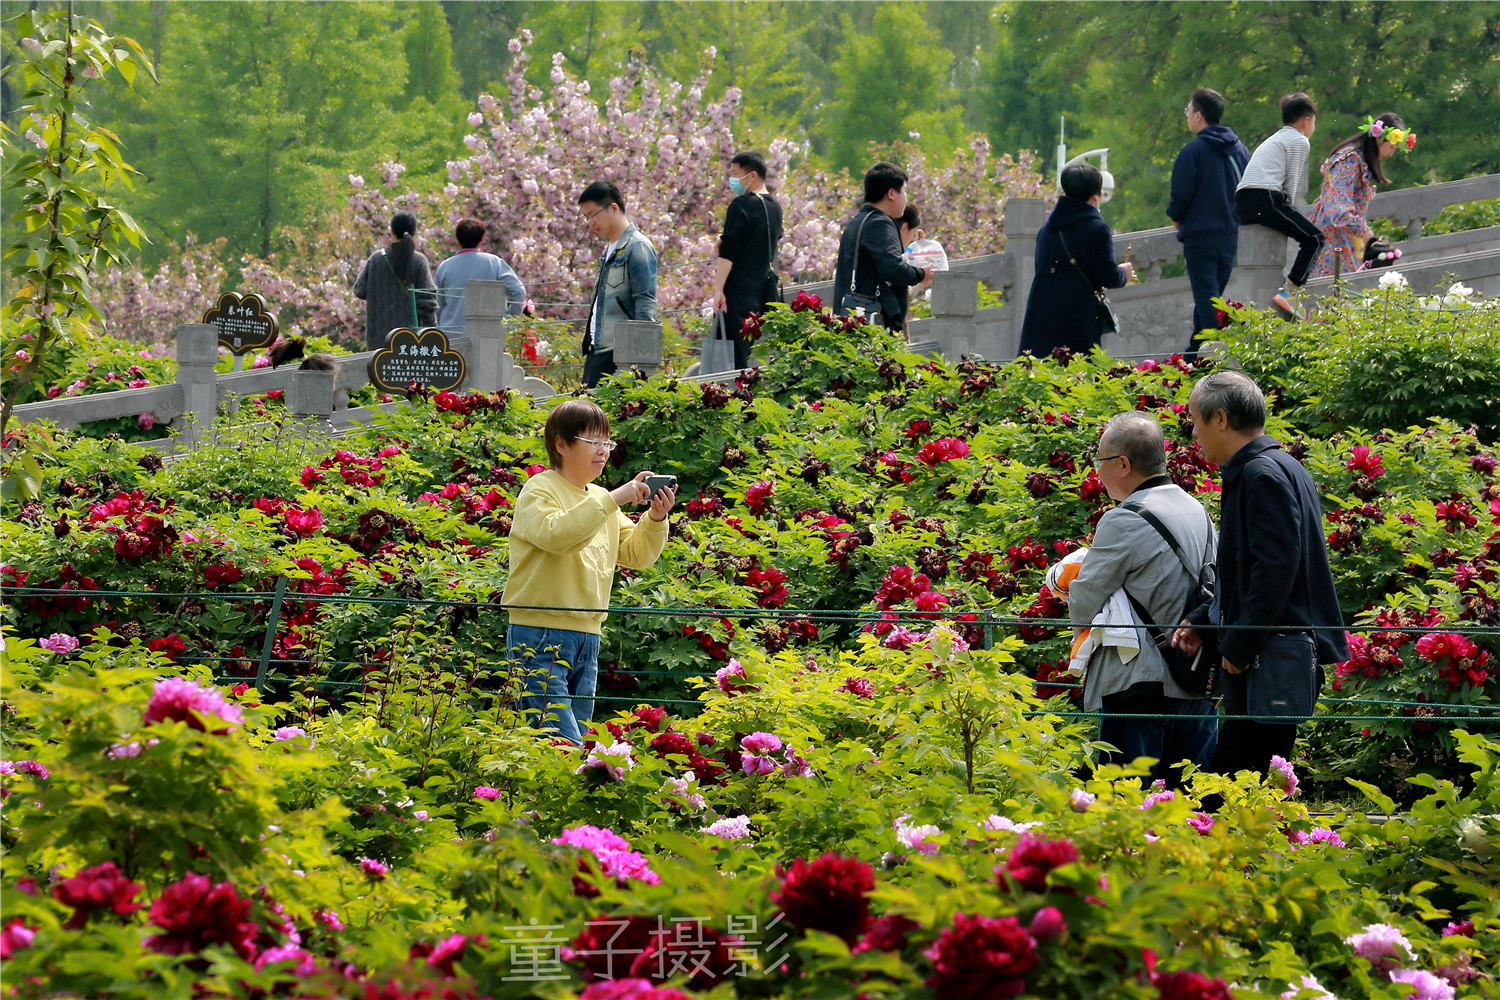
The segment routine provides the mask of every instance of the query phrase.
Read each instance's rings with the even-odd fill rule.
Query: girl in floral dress
[[[1320,167],[1324,180],[1318,198],[1308,217],[1324,235],[1325,244],[1310,272],[1311,278],[1334,274],[1336,254],[1343,253],[1341,270],[1346,273],[1360,266],[1362,245],[1374,237],[1366,218],[1366,211],[1377,184],[1388,183],[1381,163],[1398,148],[1411,149],[1415,144],[1416,135],[1405,128],[1403,120],[1396,113],[1386,112],[1375,118],[1368,117],[1358,133],[1337,145]]]

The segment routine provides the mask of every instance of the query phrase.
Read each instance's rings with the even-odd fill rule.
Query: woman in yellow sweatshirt
[[[511,615],[507,643],[512,670],[521,670],[527,692],[520,705],[540,725],[581,746],[581,728],[591,719],[597,680],[599,644],[616,566],[642,570],[659,558],[668,535],[667,517],[675,502],[675,490],[662,489],[651,499],[645,471],[612,491],[592,483],[603,471],[613,447],[607,415],[592,400],[571,399],[553,408],[544,428],[544,439],[552,468],[529,479],[517,498],[509,540],[509,578],[501,599]],[[650,502],[649,514],[635,524],[620,509],[623,504]]]

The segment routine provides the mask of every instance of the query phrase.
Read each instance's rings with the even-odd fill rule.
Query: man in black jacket
[[[897,291],[922,282],[931,276],[931,268],[919,268],[905,262],[895,219],[901,218],[907,206],[906,173],[893,164],[881,161],[871,167],[864,177],[865,203],[847,224],[841,237],[835,275],[833,309],[836,315],[848,315],[858,308],[864,310],[865,315],[894,331],[905,328],[906,301]]]
[[[766,189],[767,166],[763,157],[756,152],[740,152],[730,160],[728,184],[736,196],[727,208],[723,230],[719,241],[714,282],[714,310],[725,315],[725,331],[735,345],[735,367],[742,370],[750,365],[751,348],[741,335],[742,324],[750,314],[764,312],[768,303],[776,299],[775,252],[782,235],[782,210]]]
[[[1243,769],[1264,773],[1273,755],[1292,759],[1297,723],[1289,719],[1263,722],[1250,719],[1249,704],[1259,694],[1272,706],[1286,699],[1297,685],[1311,685],[1313,697],[1321,688],[1322,671],[1313,666],[1347,660],[1349,653],[1325,545],[1320,497],[1310,474],[1264,431],[1266,409],[1263,393],[1247,375],[1237,371],[1218,371],[1198,381],[1190,398],[1189,411],[1204,457],[1221,466],[1222,495],[1218,559],[1218,589],[1214,606],[1196,609],[1174,634],[1174,643],[1194,654],[1203,643],[1197,627],[1218,624],[1222,673],[1217,677],[1225,716],[1211,770],[1232,775]],[[1297,670],[1276,670],[1273,657],[1297,664]],[[1265,691],[1265,684],[1289,690]]]
[[[1095,289],[1121,288],[1135,275],[1133,264],[1116,265],[1111,231],[1097,209],[1102,202],[1102,173],[1090,164],[1078,163],[1064,169],[1060,179],[1063,194],[1037,234],[1035,256],[1035,273],[1027,302],[1018,352],[1044,357],[1059,347],[1085,353],[1101,341]]]
[[[1222,95],[1210,88],[1195,90],[1185,110],[1186,122],[1195,139],[1183,147],[1174,161],[1167,215],[1172,219],[1180,240],[1194,299],[1193,327],[1184,356],[1196,358],[1196,337],[1201,330],[1217,328],[1214,298],[1222,295],[1230,277],[1237,250],[1238,224],[1234,209],[1234,192],[1251,155],[1232,129],[1220,124],[1226,103]]]

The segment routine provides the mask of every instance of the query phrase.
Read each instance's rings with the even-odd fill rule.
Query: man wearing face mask
[[[713,304],[715,312],[724,314],[726,334],[734,343],[736,369],[750,366],[750,344],[740,335],[743,322],[752,313],[764,312],[768,303],[778,299],[775,265],[776,249],[782,236],[782,210],[766,188],[766,164],[761,154],[746,151],[736,154],[730,161],[728,184],[735,197],[727,209],[715,267]]]

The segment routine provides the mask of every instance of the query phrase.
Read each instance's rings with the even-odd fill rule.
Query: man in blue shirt
[[[497,256],[478,249],[486,230],[485,224],[471,218],[466,218],[457,224],[455,234],[461,251],[438,266],[435,278],[440,307],[437,325],[446,332],[462,332],[464,328],[464,292],[466,284],[472,280],[499,280],[505,283],[507,291],[507,315],[522,315],[527,297],[525,287],[509,264]]]
[[[1226,103],[1224,97],[1210,88],[1195,90],[1185,110],[1187,125],[1196,138],[1181,149],[1174,163],[1168,212],[1181,243],[1194,300],[1193,329],[1184,355],[1190,359],[1197,356],[1196,336],[1204,329],[1217,329],[1216,311],[1212,299],[1222,295],[1231,273],[1237,250],[1238,226],[1234,208],[1234,193],[1251,154],[1231,128],[1220,124]]]

